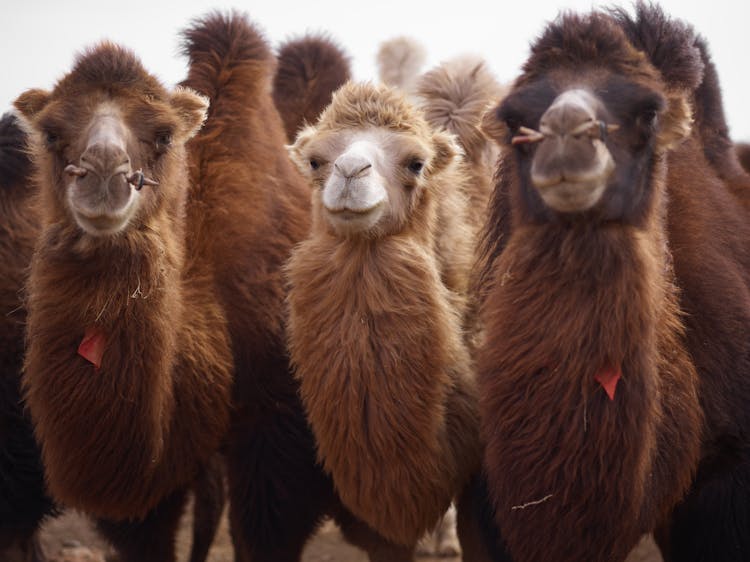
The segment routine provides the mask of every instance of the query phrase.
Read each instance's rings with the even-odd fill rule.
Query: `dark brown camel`
[[[350,58],[333,40],[325,35],[310,35],[290,40],[280,46],[277,57],[278,63],[273,83],[273,96],[274,102],[282,118],[288,142],[293,143],[297,133],[305,124],[314,122],[331,101],[331,95],[351,78]]]
[[[739,560],[750,556],[747,533],[750,465],[747,442],[750,344],[743,335],[750,326],[748,229],[744,194],[749,187],[726,161],[731,146],[709,129],[717,113],[705,111],[716,101],[705,46],[688,27],[671,23],[659,10],[640,5],[635,20],[622,13],[563,16],[546,28],[507,98],[487,116],[486,126],[501,146],[502,158],[485,238],[482,282],[486,336],[478,357],[488,480],[496,521],[514,561],[623,560],[643,532],[657,530],[667,560]]]
[[[33,538],[44,517],[53,513],[53,505],[45,490],[43,469],[38,447],[34,439],[31,421],[23,410],[20,393],[26,314],[23,304],[23,285],[39,225],[31,206],[33,190],[29,180],[32,165],[25,150],[26,136],[13,115],[7,114],[0,119],[0,261],[3,265],[0,269],[0,559],[12,562],[27,562],[41,557],[41,551]]]

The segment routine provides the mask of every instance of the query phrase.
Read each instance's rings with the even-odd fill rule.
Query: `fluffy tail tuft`
[[[470,161],[477,161],[484,155],[488,142],[480,127],[481,119],[491,103],[495,103],[503,95],[504,89],[496,80],[480,57],[464,56],[445,63],[426,73],[419,80],[417,86],[417,95],[422,98],[422,107],[429,123],[434,127],[447,130],[457,136]]]
[[[278,65],[273,84],[273,95],[275,104],[283,120],[288,140],[292,142],[300,128],[306,123],[313,122],[330,102],[333,93],[351,78],[350,58],[333,40],[324,35],[310,35],[291,40],[281,46],[278,55]]]
[[[189,58],[189,72],[188,77],[183,84],[208,97],[213,105],[220,91],[223,95],[230,90],[234,94],[251,97],[269,81],[274,67],[274,57],[262,33],[241,14],[234,12],[227,14],[212,12],[206,16],[196,19],[183,33],[182,53]]]
[[[381,44],[377,56],[377,63],[380,81],[392,87],[396,87],[410,93],[413,91],[421,70],[426,61],[427,56],[425,48],[414,39],[407,37],[397,37]]]

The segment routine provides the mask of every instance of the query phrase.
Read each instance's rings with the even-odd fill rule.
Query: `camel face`
[[[340,235],[375,235],[379,233],[394,232],[402,229],[420,195],[425,164],[432,155],[428,147],[405,134],[381,129],[372,129],[345,131],[328,136],[324,142],[313,142],[307,148],[308,160],[311,171],[321,188],[317,196],[320,200],[319,211],[333,230]]]
[[[85,146],[77,162],[69,164],[65,169],[68,179],[66,187],[68,207],[78,225],[86,232],[93,235],[104,235],[113,234],[125,228],[138,209],[142,193],[138,187],[139,178],[134,176],[130,154],[133,153],[131,135],[118,107],[111,103],[104,103],[97,108],[83,136]]]
[[[316,125],[303,130],[289,151],[300,169],[317,188],[314,194],[316,218],[322,219],[332,232],[340,236],[360,236],[371,238],[399,232],[405,228],[416,211],[429,179],[438,173],[454,159],[456,151],[452,138],[447,135],[432,132],[420,114],[406,102],[402,95],[388,89],[367,85],[348,85],[336,94],[332,103]],[[362,122],[355,122],[349,110]]]
[[[136,223],[143,224],[176,192],[173,175],[184,156],[184,142],[198,130],[204,119],[207,104],[201,96],[180,88],[170,93],[145,71],[131,53],[114,45],[103,44],[79,58],[75,68],[58,83],[53,91],[31,90],[24,93],[14,103],[30,134],[43,185],[51,188],[45,195],[45,201],[52,203],[57,220],[70,217],[84,233],[97,237],[106,237],[122,232]]]
[[[683,98],[667,90],[653,66],[624,41],[616,44],[610,45],[614,53],[602,50],[600,64],[567,60],[543,61],[544,68],[555,63],[555,69],[545,73],[530,71],[520,77],[512,91],[485,120],[484,129],[505,147],[507,157],[515,160],[520,176],[521,196],[528,218],[538,221],[571,220],[583,216],[605,221],[629,221],[641,216],[651,198],[650,180],[658,157],[689,131],[690,110]],[[539,57],[551,55],[540,52]]]

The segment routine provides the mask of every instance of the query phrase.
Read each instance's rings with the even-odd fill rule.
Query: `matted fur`
[[[522,148],[509,147],[510,133],[492,112],[488,128],[504,149],[486,233],[482,265],[485,269],[483,317],[486,338],[478,354],[485,462],[497,523],[515,561],[623,560],[642,534],[662,524],[690,487],[701,451],[702,414],[698,396],[698,376],[688,349],[693,349],[680,312],[680,290],[671,265],[671,250],[678,254],[678,247],[666,245],[675,223],[666,221],[667,206],[684,186],[672,179],[668,150],[681,145],[690,115],[684,100],[672,95],[645,55],[633,48],[615,21],[600,13],[585,16],[566,15],[549,26],[535,45],[514,90],[532,85],[587,84],[610,72],[662,93],[667,104],[650,150],[654,151],[643,173],[647,186],[640,199],[629,202],[617,219],[604,220],[596,211],[566,220],[549,217],[523,188],[528,169],[520,167]],[[612,402],[593,377],[600,369],[620,366],[623,374]],[[555,97],[542,89],[528,96],[517,96],[513,102],[543,108]]]
[[[465,179],[455,155],[444,154],[420,113],[407,104],[400,94],[367,84],[349,84],[340,90],[317,124],[308,128],[293,150],[302,167],[306,164],[300,150],[314,135],[375,126],[415,135],[434,150],[425,167],[425,176],[414,201],[397,230],[371,237],[339,237],[331,231],[323,217],[320,190],[313,193],[313,234],[295,250],[287,267],[289,283],[289,347],[306,410],[317,441],[319,458],[330,475],[343,502],[352,512],[389,540],[412,546],[426,530],[432,528],[476,468],[478,449],[474,386],[471,362],[463,336],[463,306],[452,297],[450,288],[441,278],[446,261],[468,262],[452,250],[465,251],[463,244],[438,246],[438,236],[465,237],[468,230],[437,231],[438,210],[451,190],[457,190]]]
[[[288,41],[280,46],[277,57],[278,63],[273,83],[273,94],[274,102],[283,120],[288,142],[293,142],[297,133],[305,124],[314,122],[326,106],[330,103],[332,94],[351,78],[350,57],[328,36],[319,34],[306,36]]]
[[[197,242],[203,226],[195,220],[184,221],[189,190],[184,143],[202,119],[204,106],[196,96],[179,91],[169,94],[129,51],[106,42],[84,53],[51,93],[33,90],[21,96],[15,105],[34,130],[32,149],[37,166],[42,230],[34,251],[28,285],[28,317],[24,391],[43,455],[50,492],[63,503],[101,517],[121,519],[142,517],[172,492],[189,484],[216,450],[228,427],[231,357],[225,319],[215,296],[213,272]],[[174,124],[173,144],[156,164],[135,152],[129,156],[160,180],[158,189],[144,194],[148,198],[134,224],[116,236],[102,239],[86,237],[72,220],[61,195],[65,192],[61,161],[55,150],[48,150],[47,130],[64,131],[71,147],[92,106],[107,95],[118,105],[129,127],[152,126],[141,119],[144,103],[150,104],[153,116]],[[76,352],[86,329],[94,326],[106,335],[103,363],[98,370]]]

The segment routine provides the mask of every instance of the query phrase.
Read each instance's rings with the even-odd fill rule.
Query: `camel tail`
[[[324,35],[309,35],[301,38],[290,40],[281,46],[278,53],[278,65],[273,85],[273,95],[275,104],[283,119],[288,141],[293,142],[296,134],[304,124],[314,122],[323,110],[330,102],[333,93],[351,78],[350,58],[333,40]]]
[[[480,127],[482,117],[491,104],[496,103],[502,97],[504,89],[497,81],[480,57],[464,56],[442,64],[422,76],[417,85],[417,94],[422,100],[422,107],[428,121],[433,127],[446,130],[456,135],[470,160],[478,159],[485,148],[488,142]]]
[[[426,61],[427,55],[423,46],[414,39],[407,37],[398,37],[382,43],[377,54],[377,64],[380,81],[390,86],[400,88],[410,93]]]
[[[31,164],[30,158],[26,148],[27,137],[25,132],[21,127],[17,118],[11,113],[6,113],[0,120],[0,188],[9,188],[24,183],[30,174]]]
[[[234,12],[226,14],[214,12],[194,20],[189,27],[182,32],[182,53],[188,57],[189,65],[188,77],[182,84],[209,98],[210,102],[209,117],[225,110],[236,110],[242,107],[243,102],[251,103],[264,88],[268,90],[271,77],[275,67],[275,58],[263,34],[244,15]]]

